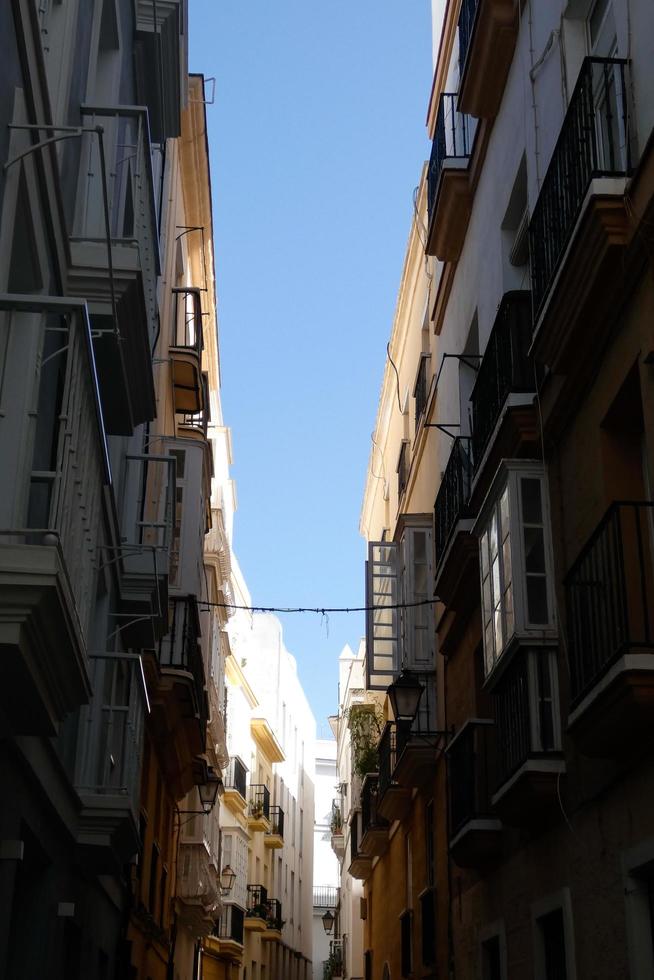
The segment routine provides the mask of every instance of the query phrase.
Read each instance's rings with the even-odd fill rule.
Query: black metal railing
[[[496,786],[501,786],[531,755],[530,713],[528,669],[527,656],[519,653],[514,659],[514,663],[509,667],[494,693],[497,742],[497,775]]]
[[[269,817],[270,823],[270,829],[267,833],[271,835],[276,835],[283,838],[284,834],[284,811],[279,805],[274,805],[270,807]]]
[[[333,799],[330,816],[330,831],[332,835],[341,834],[343,833],[343,819],[341,807],[339,801]]]
[[[344,943],[344,939],[330,940],[330,956],[331,976],[338,976],[342,975],[344,967],[344,951],[343,947]]]
[[[260,784],[250,784],[249,809],[249,815],[254,819],[260,819],[264,817],[269,820],[270,814],[270,792],[267,786]]]
[[[381,735],[378,747],[379,759],[378,799],[380,800],[393,783],[393,775],[395,768],[397,759],[396,736],[397,738],[396,727],[393,723],[387,723]]]
[[[210,418],[210,400],[208,374],[203,371],[202,378],[202,409],[197,412],[187,412],[181,413],[181,424],[186,427],[200,431],[206,440],[208,433],[208,426]]]
[[[378,775],[367,775],[364,780],[362,788],[361,797],[362,829],[363,834],[372,829],[383,828],[388,827],[388,821],[386,820],[377,813],[378,793],[378,785],[379,779]]]
[[[193,350],[199,357],[203,349],[203,331],[200,292],[197,288],[173,288],[173,304],[174,326],[172,342],[173,347]]]
[[[469,721],[452,742],[447,750],[450,823],[450,836],[454,837],[464,825],[472,820],[488,815],[490,811],[492,757],[494,726],[491,721],[476,721]]]
[[[268,928],[280,931],[282,930],[284,922],[282,916],[282,907],[281,902],[277,899],[269,899],[267,903],[267,911],[266,920]]]
[[[350,825],[350,859],[353,860],[359,855],[360,827],[359,828],[360,813],[359,811],[355,811],[352,817]]]
[[[221,916],[212,934],[220,939],[233,941],[243,945],[244,941],[244,921],[245,913],[241,908],[235,905],[225,905]]]
[[[408,442],[403,440],[400,451],[397,468],[398,488],[398,498],[400,498],[406,488],[408,477],[408,469],[407,452]]]
[[[193,677],[194,682],[195,708],[204,737],[209,716],[208,703],[205,687],[205,674],[200,642],[200,625],[196,598],[192,596],[170,598],[169,603],[169,631],[159,642],[157,651],[158,661],[162,668],[179,670],[189,672]]]
[[[652,549],[652,533],[654,517],[654,502],[618,502],[611,505],[565,578],[571,694],[573,704],[581,699],[611,665],[630,648],[651,649],[654,645],[654,568]]]
[[[588,57],[584,60],[561,130],[530,221],[529,234],[534,316],[538,315],[576,222],[587,190],[592,179],[601,176],[623,176],[631,171],[627,98],[626,60]]]
[[[440,176],[446,159],[464,159],[470,156],[472,128],[470,117],[458,111],[456,105],[458,97],[456,93],[443,93],[440,98],[434,139],[432,145],[427,177],[428,216],[431,225]]]
[[[465,64],[472,34],[479,0],[462,0],[459,16],[458,24],[459,46],[459,78],[463,77]]]
[[[471,396],[473,430],[472,435],[472,455],[474,469],[479,466],[485,449],[509,394],[513,392],[530,392],[535,390],[535,380],[532,362],[528,355],[532,332],[530,292],[526,291],[511,291],[503,296],[478,372]]]
[[[313,886],[313,904],[314,908],[336,908],[338,903],[339,889],[335,886]]]
[[[466,506],[469,500],[473,470],[471,455],[471,437],[456,437],[454,441],[449,459],[441,481],[435,504],[435,535],[436,559],[439,563],[445,551],[451,534],[458,520],[467,516]]]
[[[246,916],[254,916],[266,920],[268,913],[268,900],[267,889],[262,885],[247,885],[247,905]]]
[[[242,796],[244,800],[247,799],[247,792],[246,783],[247,769],[243,762],[238,757],[234,756],[230,761],[226,781],[226,788],[230,789],[234,789]]]
[[[417,430],[426,409],[428,389],[427,382],[427,369],[429,357],[425,355],[421,355],[416,383],[414,391],[415,405],[415,426]]]

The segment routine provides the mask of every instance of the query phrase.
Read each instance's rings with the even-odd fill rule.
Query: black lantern
[[[325,932],[328,936],[331,934],[333,929],[335,918],[331,911],[329,909],[322,915],[322,921]]]
[[[226,895],[231,891],[236,879],[236,874],[229,865],[226,865],[221,872],[220,877],[220,887],[222,895]]]
[[[198,785],[198,791],[201,805],[205,813],[210,813],[216,802],[220,790],[223,785],[221,777],[216,772],[210,765],[207,769],[207,776],[205,782]]]
[[[396,722],[412,722],[415,717],[424,688],[415,673],[406,668],[402,668],[400,675],[387,689],[393,712]]]

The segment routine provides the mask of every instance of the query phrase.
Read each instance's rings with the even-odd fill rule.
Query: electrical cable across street
[[[373,606],[351,607],[285,607],[263,606],[251,606],[222,602],[198,601],[198,607],[214,607],[252,612],[307,613],[313,613],[322,615],[330,613],[349,613],[410,608],[432,605],[440,600],[436,596],[435,598],[406,603],[385,604]]]

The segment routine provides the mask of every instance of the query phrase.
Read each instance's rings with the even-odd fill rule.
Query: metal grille
[[[473,429],[472,440],[472,453],[474,468],[479,466],[485,449],[509,394],[513,392],[529,392],[535,389],[534,371],[528,353],[531,341],[532,329],[530,295],[528,291],[513,291],[505,294],[500,305],[479,369],[471,397]]]
[[[469,500],[473,468],[470,456],[471,450],[471,437],[457,437],[454,441],[449,459],[442,478],[435,504],[435,537],[437,561],[440,562],[457,521],[467,515],[466,506]]]
[[[497,740],[497,786],[502,785],[529,757],[531,748],[529,694],[526,656],[518,653],[494,695],[496,710]]]
[[[377,813],[378,791],[378,777],[369,775],[365,778],[362,790],[361,797],[362,819],[362,828],[364,835],[368,829],[378,828],[384,828],[388,826],[388,822]]]
[[[284,811],[280,806],[274,805],[270,807],[270,816],[269,816],[271,827],[269,833],[283,838],[284,834]]]
[[[246,782],[246,778],[247,770],[243,762],[237,757],[232,757],[228,770],[226,786],[231,789],[235,789],[245,800],[247,795]]]
[[[654,517],[654,502],[614,502],[609,509],[575,562],[565,580],[568,627],[572,703],[578,702],[615,660],[631,646],[650,648],[654,645],[652,614],[654,607],[654,566],[652,560],[652,521]]]
[[[249,807],[249,814],[257,820],[262,816],[269,820],[270,815],[270,793],[268,787],[262,784],[251,784],[250,788]]]
[[[493,729],[490,722],[485,724],[470,721],[452,743],[448,750],[448,776],[451,837],[455,836],[461,827],[471,820],[488,814],[490,807],[489,777],[490,765],[490,745]]]
[[[463,77],[465,64],[472,34],[478,5],[478,0],[462,0],[458,23],[459,45],[459,77]]]
[[[393,783],[392,776],[395,768],[397,755],[396,750],[396,732],[395,725],[388,723],[385,727],[382,733],[378,747],[379,757],[379,771],[378,794],[379,800]]]
[[[442,93],[440,99],[439,106],[427,177],[428,193],[428,212],[430,225],[432,220],[440,176],[445,160],[454,158],[463,159],[470,155],[471,135],[470,117],[458,111],[456,105],[458,97],[456,93]]]
[[[622,59],[585,58],[529,225],[531,269],[534,315],[538,315],[563,253],[574,228],[585,194],[592,179],[601,176],[620,176],[631,172],[631,160],[628,136],[626,67],[628,63]]]

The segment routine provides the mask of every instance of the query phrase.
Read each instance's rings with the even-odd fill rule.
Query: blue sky
[[[190,0],[190,70],[216,77],[216,102],[207,108],[211,158],[224,414],[232,433],[238,501],[233,544],[256,605],[363,606],[365,548],[357,527],[384,361],[412,214],[412,193],[429,150],[424,123],[431,80],[430,2],[421,0]],[[363,614],[329,616],[329,629],[318,615],[283,615],[285,644],[298,660],[300,676],[321,729],[327,735],[326,716],[337,709],[337,656],[346,641],[355,648],[364,630]]]

